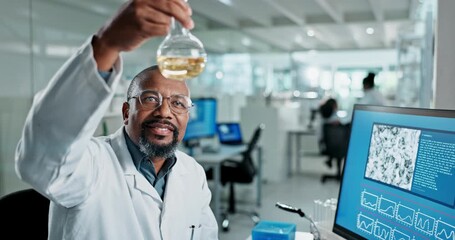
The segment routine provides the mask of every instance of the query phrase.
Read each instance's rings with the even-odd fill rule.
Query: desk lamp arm
[[[277,207],[282,210],[294,213],[296,213],[301,217],[305,218],[310,221],[310,230],[314,237],[314,240],[320,240],[320,233],[316,225],[312,219],[308,216],[301,210],[283,203],[278,202],[274,205]]]

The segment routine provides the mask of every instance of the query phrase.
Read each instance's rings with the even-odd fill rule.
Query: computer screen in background
[[[230,145],[238,145],[243,144],[243,140],[241,131],[240,124],[236,122],[225,122],[223,123],[218,123],[217,126],[217,132],[219,141],[221,144]]]
[[[348,239],[415,240],[420,239],[455,240],[455,111],[370,106],[356,105],[354,110],[350,140],[339,196],[334,228],[334,232]]]
[[[193,99],[194,107],[190,111],[190,115],[188,123],[183,141],[197,141],[203,138],[211,138],[216,136],[216,126],[217,106],[217,102],[215,98],[197,98]]]

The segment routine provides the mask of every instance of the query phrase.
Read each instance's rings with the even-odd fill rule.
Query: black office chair
[[[336,159],[336,174],[333,175],[325,174],[322,176],[321,181],[323,183],[330,179],[333,180],[340,181],[342,176],[342,163],[346,156],[347,152],[349,136],[350,129],[350,125],[345,125],[337,123],[327,123],[323,125],[323,139],[325,147],[325,151],[324,154],[328,156],[329,160]]]
[[[14,239],[34,239],[38,240],[42,239],[44,240],[48,238],[48,218],[50,201],[45,197],[33,189],[25,189],[27,190],[22,190],[11,193],[0,198],[0,213],[3,231],[2,234],[10,236],[14,236]]]
[[[249,215],[255,224],[259,222],[259,217],[256,211],[249,212],[245,211],[237,211],[235,203],[235,192],[234,185],[237,183],[243,184],[247,184],[252,183],[256,174],[256,168],[253,161],[253,152],[256,147],[260,137],[262,131],[266,126],[263,124],[259,124],[255,130],[249,142],[246,150],[242,153],[242,157],[241,161],[230,159],[223,161],[221,168],[221,183],[224,185],[229,182],[229,199],[227,212],[222,213],[223,217],[222,225],[223,231],[229,231],[229,223],[228,214],[231,213],[238,213],[236,212],[247,214]],[[208,179],[213,179],[213,170],[209,169],[206,174]]]

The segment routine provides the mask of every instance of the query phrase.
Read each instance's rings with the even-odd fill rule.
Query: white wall
[[[436,65],[434,95],[434,107],[444,109],[455,109],[455,66],[454,68],[455,60],[455,49],[454,45],[455,41],[455,31],[453,25],[455,18],[453,11],[455,8],[455,1],[449,0],[439,0],[438,3],[437,24],[436,41]]]
[[[264,181],[278,182],[283,181],[287,176],[287,140],[286,136],[288,127],[289,128],[297,127],[299,115],[298,108],[280,107],[270,107],[254,105],[247,105],[241,109],[241,125],[243,136],[251,136],[256,127],[261,123],[265,123],[265,129],[264,129],[260,139],[260,144],[262,147],[263,156],[262,177]]]

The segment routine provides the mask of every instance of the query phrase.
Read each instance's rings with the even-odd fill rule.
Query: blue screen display
[[[243,142],[240,125],[239,123],[218,123],[217,126],[217,130],[218,136],[220,143],[225,144],[242,144]]]
[[[455,112],[424,109],[413,109],[405,108],[402,113],[399,108],[375,107],[356,106],[353,117],[348,154],[346,159],[335,221],[334,231],[349,238],[362,239],[405,240],[422,239],[455,240]]]
[[[216,136],[216,125],[217,107],[217,103],[216,99],[212,98],[201,98],[193,100],[194,106],[190,111],[190,116],[184,138],[184,141],[203,138],[207,138]]]

